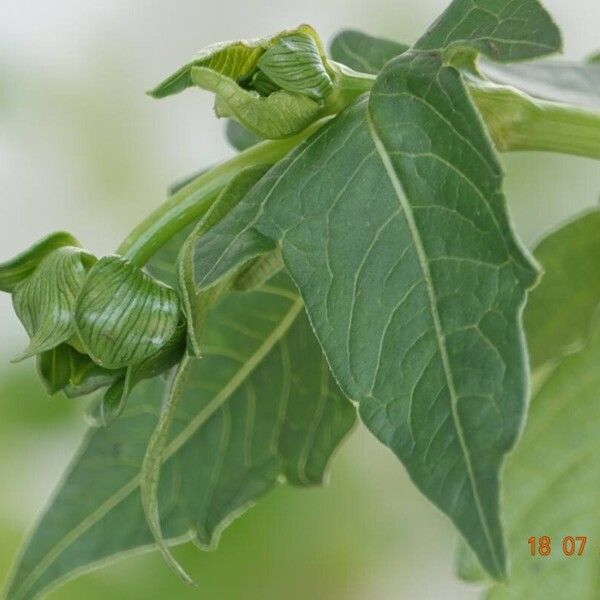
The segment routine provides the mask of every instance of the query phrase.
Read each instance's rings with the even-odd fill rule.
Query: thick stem
[[[505,152],[527,150],[577,155],[591,158],[600,159],[600,112],[537,99],[508,86],[486,85],[472,85],[469,90],[483,117],[498,150]]]
[[[262,164],[274,164],[322,125],[324,121],[320,121],[299,134],[287,139],[262,142],[242,152],[231,159],[198,176],[179,190],[153,212],[132,231],[117,249],[116,253],[127,258],[136,265],[142,266],[170,239],[179,231],[205,214],[225,185],[238,173],[245,168]]]

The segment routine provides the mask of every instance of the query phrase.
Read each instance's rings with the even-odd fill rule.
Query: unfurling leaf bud
[[[215,93],[215,110],[218,117],[233,117],[251,131],[263,138],[275,139],[289,137],[301,131],[328,113],[329,107],[324,101],[336,87],[335,70],[330,68],[317,34],[310,26],[304,25],[294,30],[286,31],[265,39],[216,44],[203,50],[196,59],[182,68],[149,93],[154,97],[160,98],[180,92],[193,85]]]
[[[15,285],[12,299],[15,311],[30,337],[30,343],[26,350],[13,360],[18,361],[48,351],[73,338],[75,333],[73,314],[75,303],[88,271],[96,259],[78,247],[64,246],[44,256],[30,276]]]
[[[98,261],[90,271],[78,297],[75,309],[75,319],[76,329],[85,351],[97,365],[110,369],[126,368],[150,358],[168,343],[174,335],[181,316],[178,296],[175,291],[159,282],[121,257],[109,256]]]

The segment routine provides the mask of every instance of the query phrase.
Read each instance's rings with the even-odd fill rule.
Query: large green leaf
[[[355,30],[344,30],[336,35],[330,45],[331,58],[357,71],[373,74],[378,74],[388,61],[406,51],[409,46],[393,41],[371,36]]]
[[[490,587],[486,597],[496,599],[536,599],[554,598],[560,589],[560,598],[594,599],[598,597],[597,531],[600,520],[600,470],[597,459],[598,433],[600,422],[598,391],[600,387],[600,340],[594,313],[588,308],[600,302],[597,241],[600,236],[599,212],[594,212],[580,217],[543,240],[535,252],[546,272],[544,283],[532,295],[526,311],[528,339],[532,348],[540,348],[546,343],[554,348],[554,360],[560,363],[545,378],[533,400],[523,439],[507,462],[505,474],[504,514],[507,527],[511,567],[508,584]],[[561,359],[563,340],[554,327],[557,321],[567,335],[570,322],[578,334],[578,351]],[[562,550],[563,536],[589,536],[583,556],[566,557]],[[458,568],[465,579],[481,579],[481,574],[473,557],[463,547]],[[549,557],[531,556],[528,537],[551,536],[551,553]],[[587,264],[584,281],[578,281],[580,260]],[[574,299],[568,298],[567,290],[574,285]],[[582,251],[585,246],[591,251],[589,256]],[[561,290],[561,282],[568,287]]]
[[[452,519],[493,577],[503,578],[506,568],[502,530],[499,517],[499,475],[505,454],[512,448],[521,430],[527,393],[527,373],[520,316],[527,290],[536,279],[536,271],[511,230],[501,189],[502,173],[491,143],[457,70],[445,65],[442,46],[468,45],[503,60],[548,52],[559,47],[556,28],[538,3],[528,2],[524,12],[513,2],[480,2],[476,5],[500,14],[495,27],[477,21],[467,9],[475,4],[457,0],[416,47],[391,61],[379,75],[369,99],[363,98],[277,164],[211,233],[210,257],[200,237],[195,258],[197,269],[214,284],[251,256],[246,240],[267,237],[279,242],[285,265],[301,291],[311,321],[335,375],[345,393],[359,402],[361,417],[376,436],[399,456],[420,489]]]
[[[172,542],[193,538],[201,547],[213,547],[221,529],[280,479],[299,485],[321,484],[331,454],[355,422],[355,411],[335,386],[303,312],[301,302],[285,277],[281,276],[256,292],[229,295],[213,312],[208,323],[204,359],[195,361],[171,433],[161,477],[160,500],[163,533]],[[155,427],[165,383],[159,378],[143,382],[135,389],[121,417],[108,428],[91,429],[53,499],[27,543],[8,587],[8,599],[28,599],[69,578],[127,553],[151,548],[152,540],[142,510],[139,492],[139,473],[148,438]]]
[[[535,255],[544,268],[545,273],[541,283],[531,294],[525,314],[525,321],[531,361],[534,370],[549,362],[559,362],[565,355],[576,351],[584,345],[587,339],[592,319],[597,316],[600,303],[600,210],[595,209],[577,218],[544,239],[536,248]]]

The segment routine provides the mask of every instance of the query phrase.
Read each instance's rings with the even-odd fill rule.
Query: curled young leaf
[[[322,100],[332,91],[333,83],[326,70],[316,42],[311,36],[300,32],[282,38],[262,55],[258,62],[259,70],[282,89],[292,92],[296,92],[308,96],[317,101]]]
[[[244,89],[235,81],[213,70],[203,67],[193,67],[191,75],[193,82],[200,87],[216,93],[215,110],[218,117],[233,117],[248,129],[260,137],[274,139],[288,137],[303,130],[318,119],[322,106],[305,95],[279,90],[267,96],[262,96],[257,92]]]
[[[327,71],[325,58],[321,43],[315,31],[306,24],[294,30],[285,31],[271,37],[257,40],[229,42],[214,45],[203,50],[195,60],[186,65],[150,92],[151,97],[160,98],[174,94],[194,85],[215,93],[215,109],[218,116],[234,118],[255,134],[263,138],[277,139],[290,136],[304,129],[325,113],[324,99],[333,89],[332,77]]]
[[[65,246],[80,247],[79,242],[70,234],[66,232],[55,232],[43,238],[34,244],[29,248],[12,259],[0,264],[0,291],[11,293],[15,291],[16,286],[30,276],[42,260],[48,255],[58,249]]]
[[[15,288],[12,299],[15,311],[30,337],[30,343],[26,350],[13,360],[18,361],[54,348],[73,337],[75,330],[73,315],[76,298],[83,285],[87,273],[96,259],[81,249],[70,246],[64,246],[53,251],[42,260],[30,277],[20,282]]]
[[[86,353],[100,366],[111,369],[126,367],[139,363],[157,353],[174,335],[180,316],[178,295],[174,290],[160,283],[122,258],[115,256],[101,258],[91,270],[79,295],[75,309],[75,320],[76,328]]]

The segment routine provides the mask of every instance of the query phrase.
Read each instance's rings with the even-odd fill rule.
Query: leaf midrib
[[[303,301],[297,296],[286,314],[260,346],[213,399],[198,414],[167,446],[164,457],[163,463],[176,453],[206,421],[234,392],[269,353],[276,344],[293,324],[303,307]],[[44,558],[23,582],[13,595],[14,600],[22,598],[37,580],[68,547],[116,506],[138,488],[140,483],[139,473],[100,505],[92,514],[73,529],[46,554]],[[78,573],[86,571],[84,566]],[[7,590],[11,589],[8,583]]]
[[[373,142],[405,216],[413,241],[425,283],[434,327],[450,398],[452,416],[467,470],[472,491],[479,517],[493,561],[499,573],[503,572],[496,553],[487,519],[484,512],[477,485],[471,458],[458,412],[458,397],[454,381],[444,334],[435,296],[435,290],[423,242],[410,205],[408,201],[401,182],[396,173],[391,159],[367,109],[366,114],[367,121]]]

